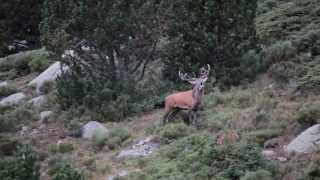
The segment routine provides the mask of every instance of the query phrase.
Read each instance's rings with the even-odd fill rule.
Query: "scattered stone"
[[[277,160],[281,162],[286,162],[287,160],[287,158],[283,157],[277,157]]]
[[[275,158],[276,154],[275,151],[266,149],[267,150],[263,150],[262,153],[262,154],[265,158],[270,160]]]
[[[127,149],[121,151],[116,158],[119,160],[121,160],[131,158],[148,156],[149,155],[156,151],[160,146],[160,141],[158,137],[154,136],[150,136],[146,138],[139,141]]]
[[[35,85],[36,87],[36,91],[39,95],[41,93],[40,90],[40,89],[45,83],[46,82],[54,81],[60,74],[61,76],[62,71],[60,70],[67,70],[68,68],[67,66],[63,66],[62,67],[61,62],[58,61],[53,64],[47,69],[34,79],[29,83],[29,86]]]
[[[13,94],[5,98],[0,101],[0,105],[13,105],[17,104],[26,98],[26,96],[22,93],[17,93]]]
[[[273,138],[269,140],[268,140],[264,143],[264,147],[265,149],[272,148],[276,148],[280,146],[281,144],[281,139],[279,138]]]
[[[294,153],[292,152],[299,153],[311,153],[319,150],[320,144],[320,123],[309,128],[303,132],[297,137],[287,145],[288,146],[283,149],[288,153]]]
[[[20,135],[26,135],[28,133],[29,129],[27,126],[23,126],[21,129],[20,133],[19,131]]]
[[[40,113],[40,121],[43,125],[43,123],[48,123],[48,121],[49,117],[54,113],[51,111],[44,111]]]
[[[107,178],[107,180],[115,180],[122,177],[128,176],[130,174],[126,171],[123,170],[121,171],[115,175],[112,175]]]
[[[0,83],[0,87],[7,86],[9,85],[7,81],[1,81]]]
[[[33,98],[28,101],[28,104],[32,105],[34,107],[39,108],[44,104],[46,100],[44,95],[40,95],[40,96]]]
[[[90,121],[81,128],[81,134],[82,138],[88,139],[92,139],[95,135],[99,134],[100,135],[104,134],[107,135],[108,131],[108,129],[100,123],[96,121]]]

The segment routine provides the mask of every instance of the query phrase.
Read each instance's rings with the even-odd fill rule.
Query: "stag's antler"
[[[207,78],[209,75],[210,70],[211,68],[209,64],[207,64],[207,68],[206,70],[205,66],[200,69],[200,78],[203,79]]]
[[[179,70],[179,76],[181,80],[190,82],[190,83],[195,81],[196,79],[197,81],[197,78],[193,78],[189,77],[190,76],[186,73],[181,73]]]

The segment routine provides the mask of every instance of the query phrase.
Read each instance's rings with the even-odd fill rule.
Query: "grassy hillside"
[[[320,0],[260,0],[256,20],[257,33],[262,45],[261,56],[266,72],[257,76],[254,82],[223,90],[216,87],[207,87],[200,112],[198,129],[184,123],[186,112],[180,112],[174,118],[175,122],[163,126],[159,125],[165,111],[161,108],[155,109],[151,102],[145,102],[136,108],[148,108],[148,111],[125,118],[118,122],[111,122],[106,119],[96,119],[95,114],[82,106],[63,109],[59,104],[55,83],[49,84],[44,94],[46,102],[36,109],[25,101],[13,106],[0,106],[0,180],[9,177],[20,179],[35,179],[39,173],[42,180],[103,179],[125,170],[130,175],[117,179],[140,180],[165,180],[169,179],[182,180],[199,180],[203,179],[226,180],[232,179],[237,180],[299,180],[320,179],[320,152],[298,156],[285,154],[282,149],[296,136],[310,126],[320,123],[320,17]],[[31,87],[27,87],[28,82],[46,68],[50,62],[47,52],[43,49],[15,55],[0,59],[0,80],[9,80],[10,86],[0,87],[0,99],[6,96],[20,91],[25,92],[30,99],[34,94]],[[115,157],[125,148],[150,135],[158,138],[161,148],[150,156],[119,161]],[[97,136],[91,141],[68,136],[79,129],[83,124],[91,120],[98,120],[110,130],[109,136]],[[164,88],[166,84],[158,79],[161,64],[151,64],[153,71],[146,72],[148,78],[143,83],[157,82]],[[268,159],[261,154],[271,142],[278,141],[272,149],[275,153],[274,157]],[[54,113],[44,123],[40,120],[40,113],[46,110],[50,110]],[[161,101],[159,97],[153,101]]]

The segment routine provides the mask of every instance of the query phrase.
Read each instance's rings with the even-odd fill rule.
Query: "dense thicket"
[[[44,4],[43,14],[44,18],[41,24],[42,37],[42,41],[50,51],[51,50],[60,61],[60,55],[67,49],[72,49],[76,56],[68,55],[62,60],[72,69],[63,76],[58,83],[58,93],[62,104],[66,107],[77,104],[83,104],[91,108],[105,116],[111,117],[115,119],[123,117],[124,113],[132,112],[140,108],[134,103],[141,103],[147,98],[152,96],[153,92],[147,92],[147,90],[158,89],[151,86],[136,85],[143,79],[147,64],[153,61],[157,58],[157,47],[162,29],[160,25],[161,18],[155,1],[138,0],[130,1],[123,0],[101,1],[82,0],[80,1],[64,1],[62,0],[52,1],[47,0]],[[89,51],[83,50],[90,47]]]
[[[247,68],[241,68],[241,56],[250,49],[254,49],[256,41],[255,37],[254,18],[256,6],[256,1],[223,1],[217,0],[195,1],[137,0],[127,1],[123,0],[101,1],[93,2],[89,0],[73,1],[65,1],[61,0],[51,1],[44,1],[43,19],[41,23],[42,41],[47,48],[59,59],[61,54],[67,49],[73,49],[72,53],[62,60],[72,69],[58,81],[58,94],[62,104],[66,107],[83,104],[108,117],[121,117],[129,112],[134,112],[142,104],[149,104],[150,98],[156,99],[163,94],[165,87],[158,77],[158,82],[151,79],[151,83],[141,82],[146,72],[150,71],[149,64],[160,58],[161,62],[164,66],[164,79],[176,80],[178,68],[183,68],[187,71],[194,70],[205,64],[210,64],[216,67],[215,70],[222,82],[229,85],[238,83]],[[247,56],[249,60],[254,56]]]
[[[165,71],[165,75],[172,79],[176,79],[176,72],[181,68],[194,71],[204,64],[210,64],[215,66],[218,78],[225,84],[238,84],[240,79],[244,77],[244,73],[248,67],[244,66],[240,68],[242,61],[241,56],[250,49],[256,49],[256,44],[254,20],[256,11],[257,0],[250,1],[242,0],[237,1],[231,0],[178,0],[176,1],[169,1],[166,6],[167,28],[166,34],[169,42],[164,53]]]
[[[38,26],[40,22],[41,14],[41,6],[42,0],[2,0],[0,8],[0,57],[5,56],[8,52],[7,46],[14,40],[28,40],[29,44],[35,47],[39,46],[39,38],[40,34],[39,33]]]

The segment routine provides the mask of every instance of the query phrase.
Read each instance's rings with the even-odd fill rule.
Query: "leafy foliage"
[[[259,149],[257,146],[248,144],[236,144],[225,146],[216,146],[213,139],[208,134],[194,134],[178,140],[162,148],[161,147],[159,159],[151,161],[151,166],[146,170],[145,179],[202,179],[238,179],[246,175],[246,171],[256,171],[259,169],[264,169],[274,173],[273,166],[261,157]]]
[[[164,5],[166,9],[168,22],[168,27],[166,33],[168,37],[168,43],[164,48],[163,57],[165,65],[165,76],[173,80],[177,79],[176,74],[180,68],[194,72],[201,66],[205,64],[210,64],[216,67],[215,72],[218,78],[223,82],[227,84],[234,84],[239,83],[239,78],[243,77],[242,72],[243,69],[237,68],[241,63],[240,57],[250,49],[254,49],[256,41],[255,34],[254,20],[257,4],[256,0],[250,1],[237,1],[229,0],[225,1],[215,0],[196,1],[188,0],[180,0],[178,1],[165,1]],[[237,79],[233,78],[236,75]]]
[[[50,172],[53,180],[84,180],[85,178],[83,174],[79,171],[69,164],[63,161],[62,161],[54,164],[52,168],[51,166]]]
[[[34,113],[30,110],[22,106],[20,107],[10,107],[5,111],[0,112],[0,132],[8,132],[12,131],[20,125],[21,125],[21,122],[28,122],[36,120],[36,117]]]
[[[0,98],[8,96],[17,92],[17,91],[16,87],[12,86],[13,85],[9,85],[7,86],[0,86]]]
[[[157,45],[162,29],[159,25],[159,12],[155,1],[136,0],[134,1],[102,1],[92,2],[88,0],[82,0],[77,2],[69,1],[44,1],[44,7],[43,11],[44,18],[41,24],[42,40],[58,59],[65,49],[72,49],[72,53],[66,54],[63,62],[70,67],[70,71],[65,73],[59,80],[57,84],[58,92],[58,96],[63,107],[68,108],[72,105],[84,105],[94,111],[111,120],[117,120],[133,112],[141,110],[136,104],[142,104],[147,101],[161,89],[152,84],[139,83],[143,78],[146,72],[147,66],[150,62],[154,62],[157,56]],[[68,10],[73,8],[73,12]],[[91,21],[93,17],[96,21]],[[146,96],[146,91],[148,91],[148,96]]]
[[[24,145],[19,148],[14,156],[7,157],[1,158],[0,163],[0,179],[7,180],[26,180],[24,179],[33,180],[39,180],[40,174],[39,169],[40,171],[40,168],[38,160],[39,160],[37,154],[32,150],[30,146],[26,145]]]

